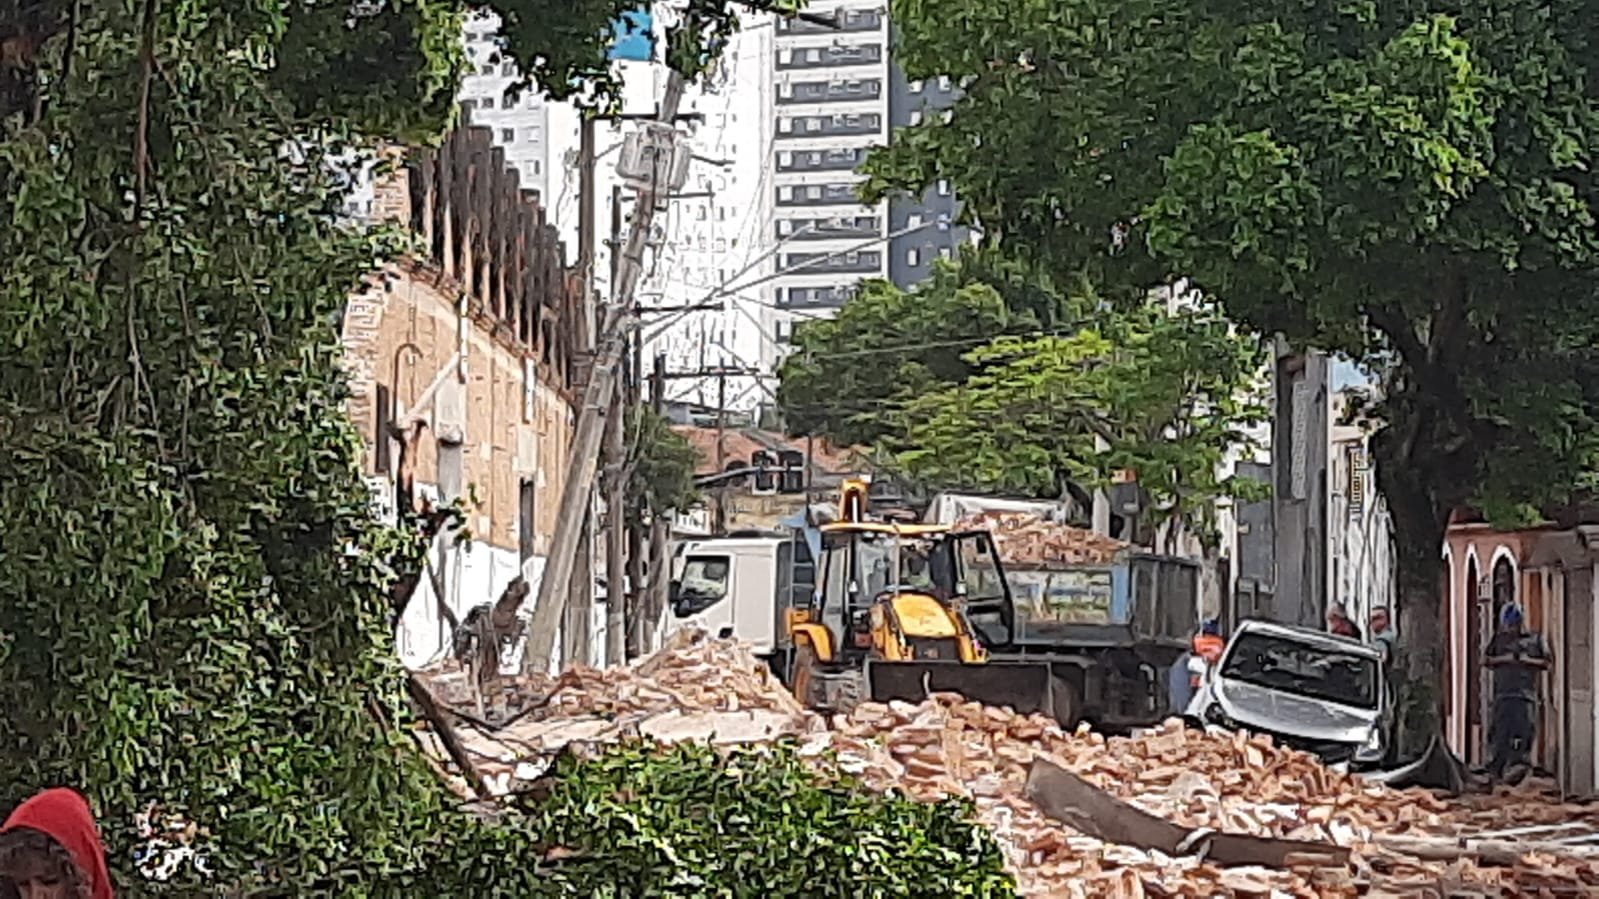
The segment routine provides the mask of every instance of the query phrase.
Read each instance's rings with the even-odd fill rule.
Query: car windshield
[[[1223,665],[1220,676],[1278,691],[1359,708],[1374,709],[1378,707],[1379,676],[1376,660],[1367,656],[1298,641],[1288,637],[1261,633],[1245,633],[1236,637]]]

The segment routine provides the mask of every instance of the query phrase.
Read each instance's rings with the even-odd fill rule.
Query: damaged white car
[[[1361,772],[1393,763],[1394,723],[1392,704],[1379,650],[1358,641],[1313,630],[1248,620],[1239,626],[1215,666],[1196,665],[1201,682],[1184,716],[1193,726],[1213,726],[1269,734],[1277,743],[1315,754],[1327,764]]]

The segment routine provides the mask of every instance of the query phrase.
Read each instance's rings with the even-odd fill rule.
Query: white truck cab
[[[732,637],[748,643],[755,654],[770,660],[787,647],[783,612],[797,599],[803,602],[815,591],[815,564],[803,534],[757,533],[683,541],[677,548],[672,567],[671,595],[666,626],[667,635],[686,627],[701,628],[716,637]]]

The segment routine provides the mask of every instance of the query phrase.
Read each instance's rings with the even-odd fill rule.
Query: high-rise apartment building
[[[866,207],[857,196],[862,177],[856,171],[872,148],[892,142],[894,129],[913,125],[950,107],[959,91],[947,78],[928,83],[908,81],[891,60],[891,31],[885,4],[878,0],[841,0],[830,5],[811,3],[808,12],[831,18],[837,27],[796,19],[776,21],[773,64],[773,213],[770,237],[777,242],[773,338],[762,357],[769,369],[779,363],[796,322],[833,315],[865,279],[882,278],[908,288],[927,277],[936,258],[950,258],[967,235],[954,224],[957,203],[947,182],[936,185],[921,199],[899,199]]]
[[[505,92],[519,77],[515,64],[508,59],[500,60],[497,41],[500,21],[493,13],[478,11],[469,16],[464,34],[469,70],[462,83],[460,102],[470,113],[473,124],[493,128],[495,143],[505,151],[507,163],[517,169],[522,187],[539,191],[541,197],[547,198],[550,164],[549,105],[535,90],[529,89],[513,100]]]
[[[909,288],[928,277],[936,260],[952,258],[958,247],[969,239],[969,231],[955,224],[959,206],[948,181],[941,181],[927,189],[922,198],[892,198],[889,203],[889,229],[894,236],[889,245],[889,279],[902,288]],[[926,118],[946,114],[959,96],[958,86],[947,76],[925,80],[910,80],[896,65],[891,68],[888,108],[891,126],[895,129],[920,125]]]
[[[778,19],[775,24],[772,120],[773,213],[769,235],[776,243],[776,277],[773,282],[776,316],[774,337],[779,344],[787,341],[795,321],[837,310],[862,279],[887,277],[889,247],[882,241],[887,233],[887,205],[863,206],[857,194],[861,176],[855,172],[871,147],[886,143],[889,133],[889,24],[882,0],[842,0],[831,8],[811,7],[813,13],[832,16],[837,28],[798,19]],[[772,364],[781,348],[773,346],[765,362]]]

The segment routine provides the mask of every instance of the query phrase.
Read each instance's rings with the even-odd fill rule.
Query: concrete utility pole
[[[636,288],[643,272],[643,256],[657,206],[670,191],[670,158],[663,160],[657,155],[654,161],[654,183],[640,190],[618,274],[614,299],[607,307],[598,335],[598,349],[582,398],[570,454],[555,531],[531,621],[525,659],[528,670],[542,673],[550,669],[558,623],[562,620],[566,596],[580,542],[582,522],[589,508],[602,439],[616,386],[616,374],[625,351],[627,333],[636,320],[632,308]],[[671,129],[684,93],[685,82],[680,73],[671,72],[654,122]],[[584,201],[592,202],[592,193]]]
[[[667,605],[670,579],[668,570],[669,548],[671,537],[671,520],[664,514],[667,510],[654,510],[650,533],[650,555],[648,569],[649,584],[646,592],[647,600],[641,604],[646,615],[641,625],[641,651],[653,651],[659,618]],[[664,415],[666,407],[666,393],[667,363],[665,354],[657,354],[654,359],[651,386],[651,405],[657,415]]]
[[[625,412],[630,396],[633,366],[624,361],[630,373],[628,380],[629,390],[615,390],[606,427],[605,476],[606,514],[606,568],[607,590],[605,664],[622,665],[627,659],[627,598],[629,592],[626,581],[627,527],[625,517],[625,500],[628,478],[624,428]],[[615,291],[620,258],[620,187],[612,187],[611,252],[611,304],[616,304]]]
[[[596,344],[595,292],[592,288],[596,261],[596,219],[593,203],[596,156],[595,119],[585,116],[580,123],[579,169],[581,202],[579,211],[578,268],[584,287],[583,301],[580,305],[581,324],[578,349],[590,363],[587,372],[580,366],[583,378],[592,378],[592,362]],[[564,664],[588,665],[594,663],[592,642],[594,590],[593,549],[594,516],[591,493],[582,518],[575,552],[574,571],[568,589],[567,607],[564,613],[562,658]],[[581,390],[584,382],[576,385]]]

